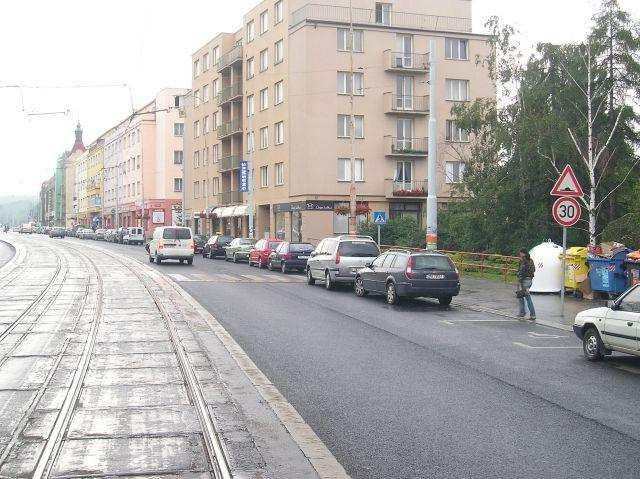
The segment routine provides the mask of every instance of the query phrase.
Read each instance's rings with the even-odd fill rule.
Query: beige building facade
[[[249,212],[253,212],[254,237],[272,236],[315,242],[327,235],[348,232],[349,190],[354,175],[360,220],[370,219],[373,211],[386,211],[390,217],[414,216],[424,225],[426,213],[429,101],[429,41],[436,41],[436,92],[438,199],[443,204],[454,197],[453,185],[461,180],[465,167],[456,151],[465,146],[469,136],[451,121],[451,106],[478,98],[495,98],[495,89],[485,68],[475,64],[476,56],[488,54],[487,37],[471,33],[471,0],[398,0],[386,2],[354,0],[351,13],[348,0],[332,0],[324,5],[298,0],[264,0],[244,16],[242,28],[233,34],[220,34],[193,54],[193,86],[185,110],[185,217],[198,232],[224,232],[236,235],[249,235]],[[243,162],[248,162],[249,193],[240,192]],[[354,33],[350,33],[349,17],[353,19]]]

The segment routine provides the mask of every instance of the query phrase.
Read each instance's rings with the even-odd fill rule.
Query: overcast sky
[[[22,0],[18,2],[3,2],[3,24],[0,32],[0,86],[17,84],[35,87],[81,85],[131,85],[135,106],[141,106],[163,87],[190,87],[190,54],[220,31],[234,31],[239,28],[242,14],[257,4],[259,0],[189,0],[182,2],[159,0],[112,0],[98,3],[76,0]],[[131,109],[128,89],[121,87],[66,89],[25,88],[21,90],[0,88],[0,103],[3,107],[0,119],[0,137],[2,144],[0,194],[37,195],[41,182],[52,176],[57,156],[73,145],[73,131],[78,120],[83,124],[85,145],[126,116]],[[583,38],[599,0],[473,0],[474,32],[484,32],[484,23],[489,16],[497,15],[520,30],[522,44],[530,46],[538,42],[570,42]],[[640,19],[640,0],[620,0],[621,5]],[[26,114],[67,111],[69,115],[31,116]]]

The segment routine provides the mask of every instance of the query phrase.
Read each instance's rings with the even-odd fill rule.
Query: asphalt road
[[[583,360],[578,339],[564,331],[457,308],[442,308],[428,301],[411,301],[395,307],[387,306],[380,297],[357,298],[348,288],[330,292],[319,286],[307,286],[302,275],[284,275],[215,260],[197,258],[194,265],[165,264],[155,267],[169,275],[206,307],[220,322],[305,419],[354,478],[575,478],[637,478],[640,470],[640,359],[617,355],[596,365]],[[147,261],[144,248],[91,242],[86,245],[104,247]]]

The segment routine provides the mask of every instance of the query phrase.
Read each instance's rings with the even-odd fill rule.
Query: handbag
[[[519,289],[515,291],[516,298],[521,299],[525,297],[526,295],[525,291]]]

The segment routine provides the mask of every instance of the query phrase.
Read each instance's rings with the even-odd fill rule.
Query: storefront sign
[[[304,211],[306,210],[311,211],[333,211],[335,202],[331,201],[315,200],[309,200],[307,201],[277,204],[273,205],[275,213]]]
[[[240,192],[248,192],[249,190],[248,164],[248,162],[243,160],[244,161],[240,161],[239,178]]]
[[[154,210],[152,213],[152,223],[155,224],[164,224],[165,220],[165,215],[164,210]]]
[[[313,201],[307,200],[305,208],[306,210],[319,211],[333,211],[334,207],[334,201],[321,201],[323,200]]]

